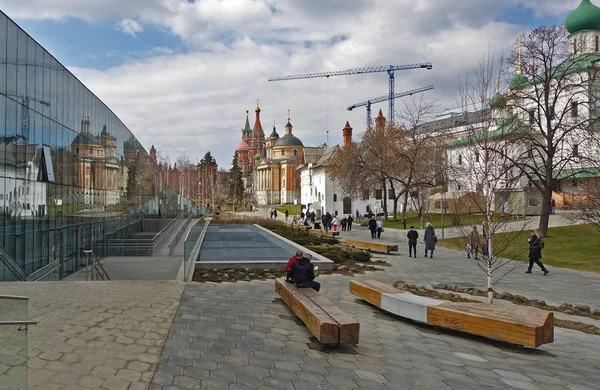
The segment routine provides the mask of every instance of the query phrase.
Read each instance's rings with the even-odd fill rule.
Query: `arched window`
[[[459,154],[458,159],[458,164],[461,165],[462,165],[462,154]]]
[[[285,179],[286,178],[282,179],[282,188],[285,188],[286,187],[285,183]]]
[[[283,148],[281,151],[281,156],[284,156],[285,155],[285,151]]]
[[[337,194],[334,194],[333,197],[333,201],[336,202],[337,202]]]
[[[294,149],[293,154],[295,156],[297,156],[298,151],[296,150],[298,149]]]

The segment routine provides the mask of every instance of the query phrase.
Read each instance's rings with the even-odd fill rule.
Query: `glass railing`
[[[28,311],[28,298],[24,297],[0,295],[0,345],[2,360],[2,370],[0,370],[0,390],[26,390],[28,386],[27,364],[28,360],[28,330],[30,325],[35,325],[35,322],[29,320]]]

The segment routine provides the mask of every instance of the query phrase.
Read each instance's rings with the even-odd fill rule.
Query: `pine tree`
[[[242,198],[244,193],[244,186],[242,178],[242,172],[239,166],[238,161],[238,155],[236,150],[233,157],[232,166],[229,173],[230,185],[230,196],[234,204],[238,203],[240,198]]]

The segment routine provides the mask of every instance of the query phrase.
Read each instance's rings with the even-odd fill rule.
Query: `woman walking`
[[[383,231],[383,222],[379,217],[376,222],[376,226],[377,238],[379,239],[381,238],[381,234]]]
[[[532,268],[534,263],[538,265],[546,276],[549,272],[544,265],[540,260],[542,257],[541,251],[544,246],[544,242],[539,236],[538,230],[532,229],[530,232],[531,236],[528,241],[529,241],[529,265],[528,269],[525,273],[532,274]]]
[[[425,256],[423,257],[427,257],[428,250],[429,251],[431,251],[430,258],[433,258],[433,253],[435,249],[435,246],[437,242],[437,238],[435,234],[434,228],[430,222],[426,223],[426,227],[424,235],[425,251]]]

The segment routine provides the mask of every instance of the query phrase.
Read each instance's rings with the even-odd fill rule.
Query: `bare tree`
[[[598,84],[598,68],[594,67],[595,56],[584,39],[571,38],[565,28],[561,26],[538,28],[531,32],[514,51],[511,60],[519,75],[512,80],[509,104],[515,114],[530,126],[530,131],[522,132],[518,144],[526,146],[515,156],[507,155],[509,159],[542,195],[539,229],[541,237],[546,237],[553,193],[562,180],[567,180],[596,165],[596,151],[590,145],[597,135],[592,126],[598,119],[597,99],[599,95]]]
[[[448,185],[452,192],[459,195],[454,197],[452,207],[454,219],[465,246],[470,245],[475,252],[470,259],[487,275],[488,303],[493,303],[493,285],[517,267],[517,263],[500,255],[507,255],[506,250],[519,233],[525,227],[525,223],[513,223],[501,207],[512,208],[505,201],[516,201],[517,197],[512,197],[511,193],[517,193],[520,188],[520,171],[512,164],[515,154],[519,155],[519,149],[512,146],[522,130],[522,123],[514,118],[507,107],[506,99],[499,91],[499,81],[494,95],[494,76],[500,73],[503,62],[501,58],[497,63],[492,56],[488,55],[487,59],[483,60],[476,71],[469,75],[459,84],[459,99],[462,107],[477,107],[481,108],[478,112],[465,116],[467,122],[464,131],[455,134],[455,139],[447,148],[448,174]],[[494,281],[495,274],[501,270],[505,272]]]
[[[573,202],[575,213],[572,214],[573,223],[582,222],[592,225],[600,231],[600,183],[594,179],[588,179],[582,186],[586,192]]]

